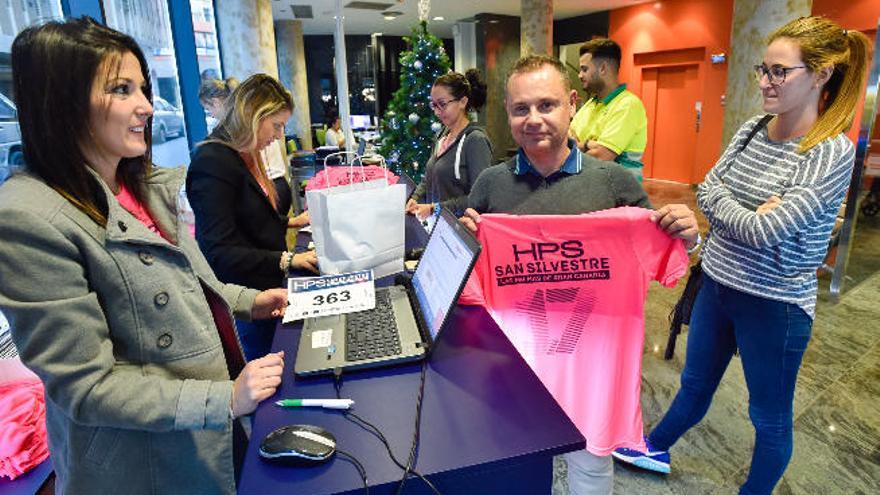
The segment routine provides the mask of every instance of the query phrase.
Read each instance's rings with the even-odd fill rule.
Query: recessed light
[[[382,13],[384,19],[387,20],[393,20],[403,14],[403,12],[397,11],[387,11]]]
[[[445,19],[445,17],[441,16],[436,16],[432,19],[435,21],[444,21]]]

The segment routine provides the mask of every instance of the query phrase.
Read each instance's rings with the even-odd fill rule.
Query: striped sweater
[[[709,220],[711,234],[701,254],[703,270],[718,283],[754,295],[797,305],[809,315],[814,317],[817,288],[816,271],[823,261],[836,216],[850,181],[854,159],[854,145],[843,133],[827,139],[804,154],[797,153],[799,139],[771,143],[766,128],[760,130],[744,149],[740,149],[749,132],[761,117],[754,117],[740,128],[723,155],[707,175],[697,192],[697,204]],[[755,210],[772,195],[780,196],[782,203],[768,213],[758,215]]]

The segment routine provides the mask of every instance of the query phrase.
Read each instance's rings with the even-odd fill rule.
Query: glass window
[[[45,0],[9,1],[0,1],[0,72],[0,183],[4,182],[12,171],[23,164],[20,134],[14,105],[15,97],[12,93],[11,46],[16,35],[25,28],[34,24],[63,17],[60,0]]]
[[[161,166],[172,166],[189,165],[189,150],[180,97],[177,67],[166,0],[103,0],[107,25],[130,35],[137,41],[143,51],[149,65],[155,107],[152,127],[153,147],[152,151],[154,163]],[[143,22],[147,18],[151,22]]]
[[[211,79],[222,79],[222,73],[216,33],[216,25],[214,15],[214,6],[212,0],[190,0],[192,17],[199,71],[202,80]],[[216,120],[205,114],[209,133],[216,124]]]

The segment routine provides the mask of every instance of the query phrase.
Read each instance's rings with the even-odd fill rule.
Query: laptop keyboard
[[[389,291],[376,291],[376,307],[370,310],[347,314],[346,331],[346,360],[353,361],[375,358],[399,354],[401,350],[401,345]]]

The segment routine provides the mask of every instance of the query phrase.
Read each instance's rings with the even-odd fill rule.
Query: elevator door
[[[645,176],[651,178],[686,183],[694,183],[694,177],[696,146],[700,125],[698,64],[643,69],[642,92],[649,124],[649,133],[645,159]]]

